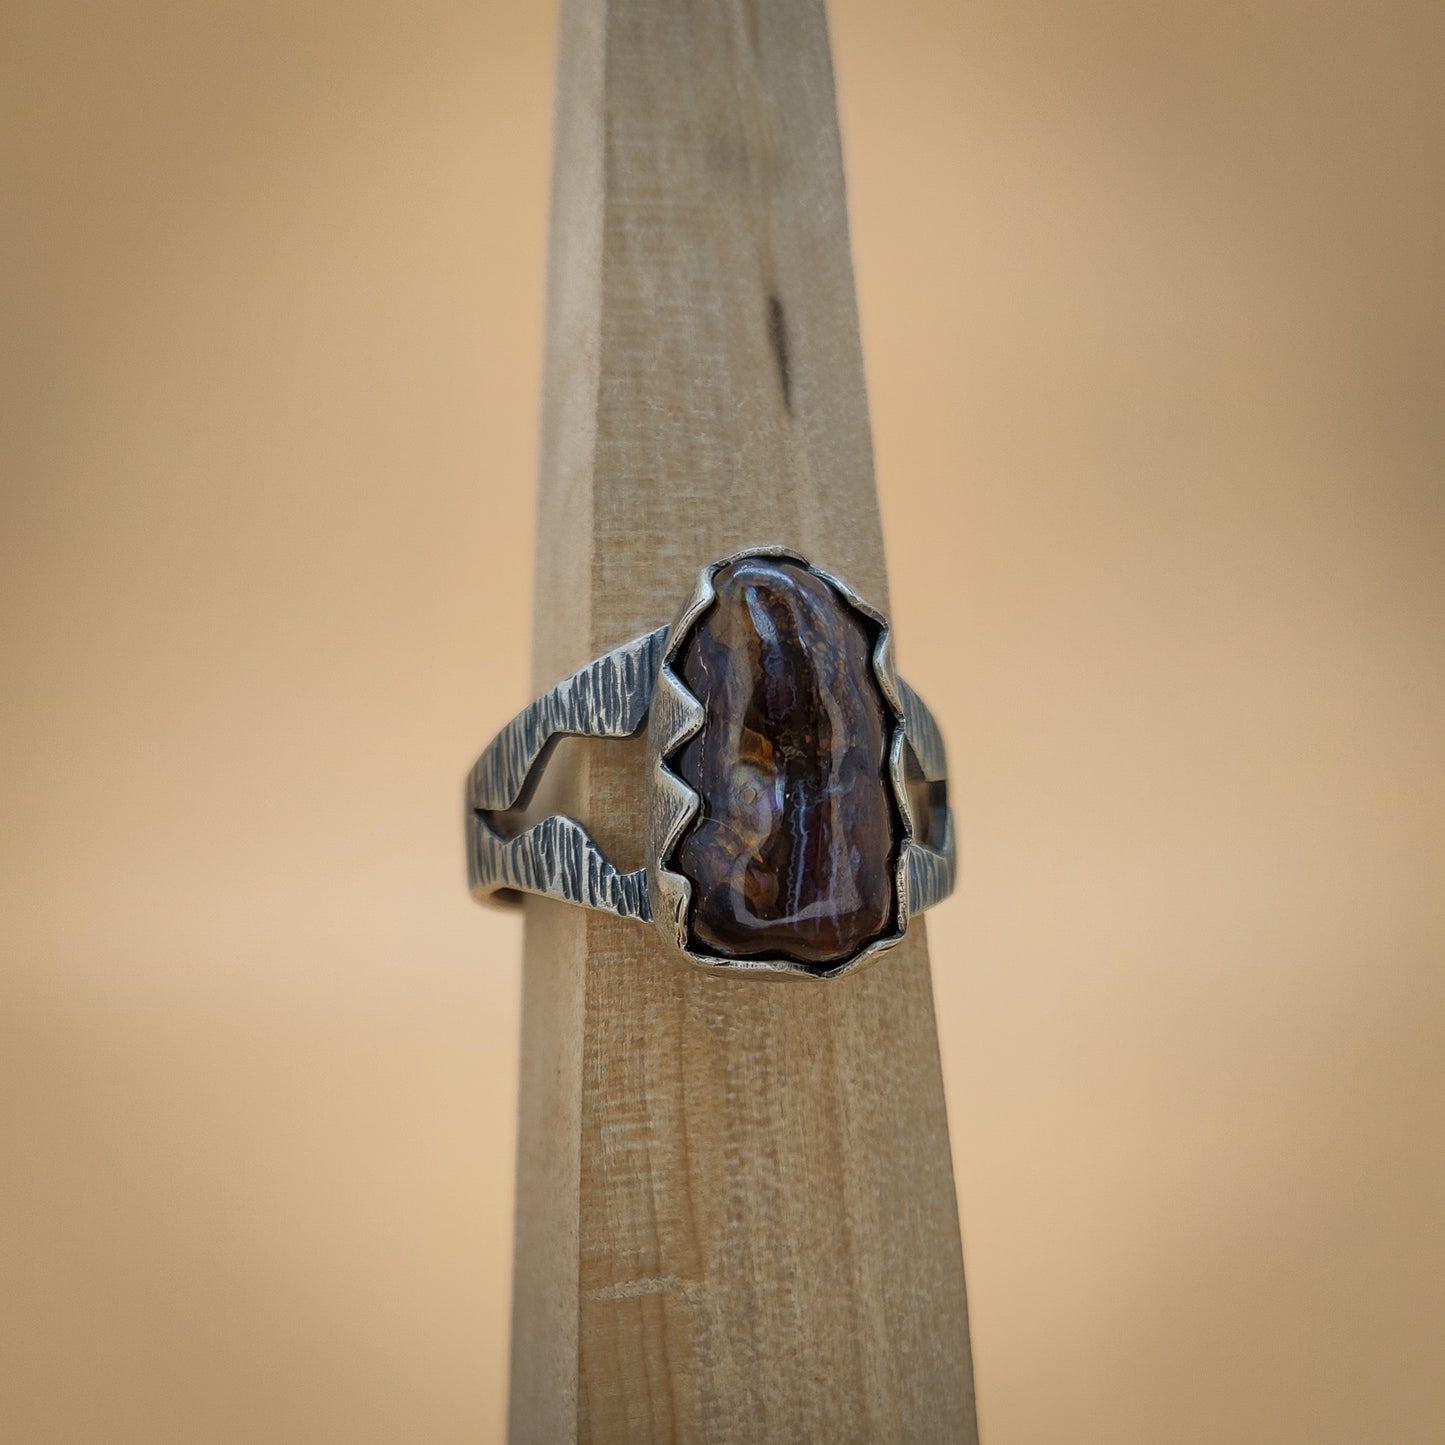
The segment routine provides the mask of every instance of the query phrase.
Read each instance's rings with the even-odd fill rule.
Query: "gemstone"
[[[798,563],[769,557],[746,557],[718,570],[713,579],[716,598],[695,625],[682,650],[680,673],[707,713],[702,729],[680,749],[673,766],[701,798],[701,810],[675,849],[670,865],[692,882],[690,926],[694,948],[725,957],[785,956],[820,972],[852,956],[892,927],[897,824],[886,765],[893,720],[872,669],[873,631],[835,588]]]

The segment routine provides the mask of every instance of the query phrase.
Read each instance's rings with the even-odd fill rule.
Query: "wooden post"
[[[647,927],[543,900],[527,902],[510,1434],[513,1442],[968,1441],[976,1438],[964,1281],[925,937],[917,919],[905,943],[863,975],[821,985],[721,980],[686,969]],[[600,652],[671,617],[702,563],[754,542],[787,542],[888,606],[826,27],[822,0],[562,0],[538,546],[534,680],[540,691]],[[582,818],[620,867],[642,863],[643,778],[638,747],[591,741],[557,757],[546,784],[552,803]]]

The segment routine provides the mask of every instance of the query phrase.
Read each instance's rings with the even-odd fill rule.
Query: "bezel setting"
[[[693,964],[711,973],[783,978],[832,979],[860,971],[898,943],[907,931],[911,902],[910,873],[919,830],[907,784],[905,753],[908,748],[905,701],[894,664],[889,619],[841,578],[817,566],[798,551],[775,543],[746,547],[703,568],[692,591],[668,629],[650,709],[648,743],[651,772],[651,796],[647,875],[652,920],[665,941]],[[819,579],[868,624],[875,637],[871,657],[872,673],[892,720],[887,751],[887,780],[899,828],[892,865],[894,902],[891,929],[825,970],[778,953],[734,958],[695,948],[690,923],[692,882],[669,864],[683,835],[702,807],[701,795],[670,766],[678,750],[706,724],[706,711],[675,666],[696,625],[717,597],[712,579],[724,568],[753,557],[791,561]]]

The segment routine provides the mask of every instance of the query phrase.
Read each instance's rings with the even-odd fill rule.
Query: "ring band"
[[[471,770],[465,791],[469,888],[478,900],[509,903],[530,892],[653,924],[686,960],[714,972],[830,979],[855,971],[901,940],[911,916],[946,898],[955,884],[956,852],[942,738],[930,711],[894,670],[889,620],[842,581],[787,547],[766,544],[705,566],[675,621],[614,648],[538,698],[499,733]],[[513,834],[502,816],[526,806],[554,741],[565,735],[623,739],[647,727],[649,797],[646,867],[623,873],[610,863],[581,822],[557,813]]]

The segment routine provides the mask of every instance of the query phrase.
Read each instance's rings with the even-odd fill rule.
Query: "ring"
[[[707,566],[673,622],[616,647],[552,688],[507,725],[479,758],[466,781],[468,884],[478,901],[514,903],[530,892],[649,923],[688,961],[716,973],[829,979],[857,971],[900,941],[912,916],[947,897],[955,884],[956,852],[942,738],[930,711],[894,670],[889,620],[841,580],[785,546],[754,546]],[[624,873],[612,865],[580,821],[557,813],[518,831],[510,821],[531,797],[553,743],[562,736],[626,738],[647,729],[649,792],[645,867]]]

